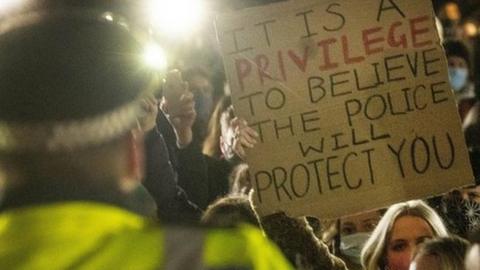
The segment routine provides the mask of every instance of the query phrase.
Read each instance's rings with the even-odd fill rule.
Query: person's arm
[[[196,114],[193,94],[189,89],[187,83],[183,81],[180,71],[176,70],[173,70],[168,73],[164,83],[163,94],[163,98],[161,101],[160,106],[166,117],[173,128],[176,138],[176,143],[178,148],[181,149],[190,145],[193,139],[193,134],[192,127],[196,119]]]
[[[159,219],[165,223],[197,223],[202,212],[196,204],[191,201],[187,194],[177,183],[177,175],[172,165],[166,145],[162,135],[155,129],[154,129],[146,135],[145,145],[146,159],[146,166],[145,177],[143,183],[146,188],[155,200],[157,205],[157,211]]]
[[[188,223],[197,221],[202,212],[192,203],[188,199],[185,193],[177,184],[177,177],[169,155],[169,151],[162,135],[159,131],[156,124],[158,118],[164,118],[163,113],[158,110],[158,104],[154,98],[149,98],[144,101],[144,110],[145,114],[138,120],[145,137],[145,174],[143,184],[155,201],[157,205],[157,212],[158,216],[163,222],[170,223]]]
[[[186,147],[178,150],[178,173],[179,171],[178,179],[179,185],[187,191],[192,201],[196,203],[201,209],[205,210],[211,201],[209,199],[210,190],[209,187],[209,173],[211,173],[208,167],[208,157],[202,154],[201,147],[197,144],[193,143]]]
[[[162,113],[157,119],[157,124],[161,133],[164,135],[167,146],[169,150],[170,158],[175,169],[178,173],[178,183],[186,192],[191,200],[203,210],[208,206],[209,183],[207,177],[207,165],[199,143],[192,143],[193,139],[193,134],[192,127],[196,119],[196,113],[192,94],[189,90],[187,84],[182,80],[180,72],[175,70],[170,72],[167,76],[164,86],[164,95],[160,105]]]

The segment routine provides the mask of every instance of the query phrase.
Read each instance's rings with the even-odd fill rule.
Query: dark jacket
[[[178,149],[176,142],[176,137],[173,129],[164,114],[160,112],[157,118],[157,126],[165,141],[173,168],[178,173],[178,185],[188,194],[188,198],[200,208],[204,210],[211,203],[218,197],[226,195],[229,190],[229,176],[233,168],[233,164],[222,159],[220,160],[212,158],[202,153],[201,144],[195,137],[190,145],[183,149]]]
[[[158,217],[165,223],[194,223],[198,222],[201,215],[201,210],[193,203],[189,199],[186,192],[176,183],[178,177],[175,164],[177,164],[175,148],[165,142],[164,136],[159,129],[155,128],[146,134],[145,143],[145,157],[146,169],[143,184],[154,199],[157,205],[157,209]],[[163,113],[159,113],[159,118],[164,117]]]
[[[233,165],[229,162],[223,159],[216,159],[206,155],[202,154],[201,149],[197,144],[192,144],[187,147],[179,151],[178,159],[179,161],[179,185],[186,190],[190,197],[201,209],[205,209],[216,199],[227,194],[229,190],[229,177],[233,169]]]

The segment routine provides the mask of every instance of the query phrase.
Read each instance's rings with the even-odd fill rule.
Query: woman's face
[[[392,270],[408,270],[411,259],[411,257],[417,246],[426,240],[433,237],[434,235],[432,230],[428,223],[422,218],[414,216],[402,216],[396,220],[393,226],[390,238],[387,242],[387,269]]]
[[[357,233],[368,233],[373,231],[378,224],[381,217],[379,210],[375,210],[358,215],[342,218],[341,221],[340,232],[342,236],[350,235]]]
[[[468,65],[465,59],[462,58],[457,56],[449,56],[447,59],[448,65],[449,67],[454,68],[463,68],[468,69]]]

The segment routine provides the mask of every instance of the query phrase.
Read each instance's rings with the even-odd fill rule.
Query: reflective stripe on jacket
[[[108,205],[88,202],[75,202],[71,203],[62,203],[11,210],[0,214],[0,269],[150,269],[190,269],[194,270],[253,269],[263,270],[272,269],[279,270],[292,268],[277,248],[268,242],[259,231],[246,225],[236,229],[226,230],[216,229],[207,230],[196,228],[172,227],[161,227],[156,224],[123,209]]]

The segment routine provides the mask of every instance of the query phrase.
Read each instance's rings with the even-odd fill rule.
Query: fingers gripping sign
[[[231,126],[234,131],[232,146],[233,153],[237,155],[240,159],[245,160],[246,156],[245,148],[253,148],[257,142],[259,136],[256,131],[249,127],[247,121],[241,118],[235,117],[231,122]]]

